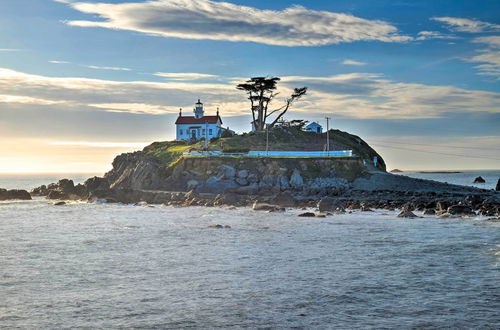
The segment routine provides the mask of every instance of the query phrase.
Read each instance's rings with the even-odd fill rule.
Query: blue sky
[[[500,168],[500,2],[493,1],[256,1],[162,0],[158,1],[124,0],[75,1],[65,0],[2,0],[0,4],[0,137],[5,141],[0,148],[0,171],[98,171],[105,170],[115,153],[135,149],[139,144],[174,138],[173,124],[179,107],[190,109],[199,96],[204,101],[209,112],[220,106],[226,124],[239,131],[248,130],[248,106],[243,95],[233,87],[236,83],[248,77],[261,75],[280,76],[283,96],[294,87],[309,86],[309,95],[295,105],[288,117],[322,121],[326,114],[334,118],[334,127],[360,135],[380,151],[391,168],[422,169]]]

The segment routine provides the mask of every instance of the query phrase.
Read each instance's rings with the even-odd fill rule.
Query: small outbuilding
[[[323,132],[323,129],[321,125],[316,122],[312,122],[306,126],[304,130],[307,132],[311,132],[320,134],[321,133]]]

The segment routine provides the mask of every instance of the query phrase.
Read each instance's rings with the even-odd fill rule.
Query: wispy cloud
[[[4,48],[0,48],[0,52],[16,52],[21,50],[19,49],[12,49]]]
[[[367,63],[359,61],[349,59],[345,59],[347,60],[342,61],[343,66],[344,65],[359,66],[363,66],[367,64]]]
[[[486,48],[480,49],[479,54],[467,59],[468,62],[482,63],[474,67],[479,70],[479,75],[495,77],[500,80],[500,36],[491,36],[489,37],[485,37],[475,38],[473,42],[486,45]]]
[[[49,63],[56,64],[69,64],[72,62],[65,61],[55,60],[52,60],[48,61]]]
[[[474,19],[461,18],[453,17],[434,17],[430,19],[436,21],[445,23],[450,30],[460,32],[478,33],[481,32],[495,32],[500,31],[500,25],[495,24],[481,21]]]
[[[457,38],[456,36],[445,34],[442,33],[437,31],[422,31],[420,32],[419,32],[417,37],[416,40],[423,41],[423,40],[436,39],[453,39]]]
[[[131,69],[130,68],[118,67],[103,66],[87,65],[80,65],[80,66],[92,69],[99,70],[103,70],[120,71],[131,71]]]
[[[5,107],[12,105],[18,109],[27,103],[40,105],[40,109],[57,109],[63,111],[94,111],[117,112],[144,115],[176,114],[180,107],[191,108],[198,97],[203,100],[209,112],[220,106],[225,116],[248,114],[248,103],[245,96],[235,88],[234,83],[228,79],[217,83],[185,82],[172,81],[168,82],[118,81],[81,78],[59,78],[28,74],[12,70],[0,68],[0,89],[2,93]],[[353,118],[407,119],[439,117],[449,112],[475,112],[500,113],[500,93],[486,91],[465,89],[452,86],[436,86],[421,84],[404,83],[392,81],[379,74],[352,73],[323,77],[288,76],[283,78],[280,90],[282,96],[289,94],[293,87],[306,86],[310,88],[307,96],[294,107],[294,111],[312,114],[329,113],[333,108],[336,114]]]
[[[173,73],[156,72],[154,75],[172,80],[185,81],[195,80],[217,78],[220,76],[211,74],[195,73]]]
[[[413,38],[399,34],[396,27],[384,21],[363,19],[349,14],[310,10],[300,6],[294,6],[280,11],[266,10],[224,2],[208,0],[158,0],[154,1],[116,4],[80,2],[71,4],[72,8],[87,14],[98,15],[103,21],[71,20],[66,24],[83,27],[94,27],[141,32],[146,34],[188,39],[201,39],[252,42],[282,46],[317,46],[359,41],[406,42]]]

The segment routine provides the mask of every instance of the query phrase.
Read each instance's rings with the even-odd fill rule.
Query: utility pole
[[[269,128],[267,124],[266,126],[266,156],[268,156],[269,144]]]
[[[205,121],[205,148],[208,152],[208,121]]]
[[[327,121],[327,139],[326,143],[327,149],[327,156],[329,156],[330,147],[329,132],[329,120],[332,118],[328,117],[325,117]]]

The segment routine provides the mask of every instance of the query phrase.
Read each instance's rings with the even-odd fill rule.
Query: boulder
[[[259,177],[255,174],[249,174],[247,178],[246,178],[250,184],[257,183],[259,182]]]
[[[217,206],[226,205],[234,206],[240,204],[241,197],[233,193],[226,193],[224,194],[220,194],[216,196],[214,200],[213,205]]]
[[[294,169],[289,181],[290,186],[295,189],[299,189],[303,187],[304,183],[304,181],[301,175],[300,176],[300,171],[296,169]]]
[[[236,172],[236,171],[234,167],[227,165],[221,165],[218,167],[218,171],[217,178],[220,180],[226,179],[226,180],[235,178]]]
[[[300,217],[316,217],[316,214],[312,212],[305,212],[298,215]]]
[[[249,175],[249,171],[247,170],[239,170],[237,173],[237,177],[241,179],[246,179]]]
[[[474,211],[468,206],[462,205],[453,205],[449,207],[448,206],[447,212],[448,214],[453,215],[475,215]]]
[[[66,205],[66,202],[62,201],[58,202],[57,202],[53,205],[57,206],[61,206]]]
[[[412,211],[405,209],[407,210],[402,210],[398,215],[397,217],[404,218],[415,218],[419,217],[412,212]]]
[[[237,183],[241,186],[247,186],[249,183],[247,179],[245,178],[244,178],[239,177],[235,179],[236,183]]]
[[[277,186],[279,186],[280,190],[283,191],[287,190],[290,187],[289,180],[286,176],[279,176],[277,179]]]
[[[480,176],[478,177],[476,177],[473,182],[474,183],[485,183],[486,181]]]
[[[494,190],[499,191],[500,191],[500,179],[499,179],[496,185],[496,189]]]
[[[9,200],[32,200],[31,196],[29,192],[25,190],[21,190],[13,189],[15,190],[0,189],[0,201]]]
[[[46,197],[48,199],[69,199],[69,195],[64,192],[60,190],[50,190]]]
[[[37,196],[46,196],[48,194],[49,190],[48,190],[46,185],[42,185],[42,186],[32,189],[31,194]]]

